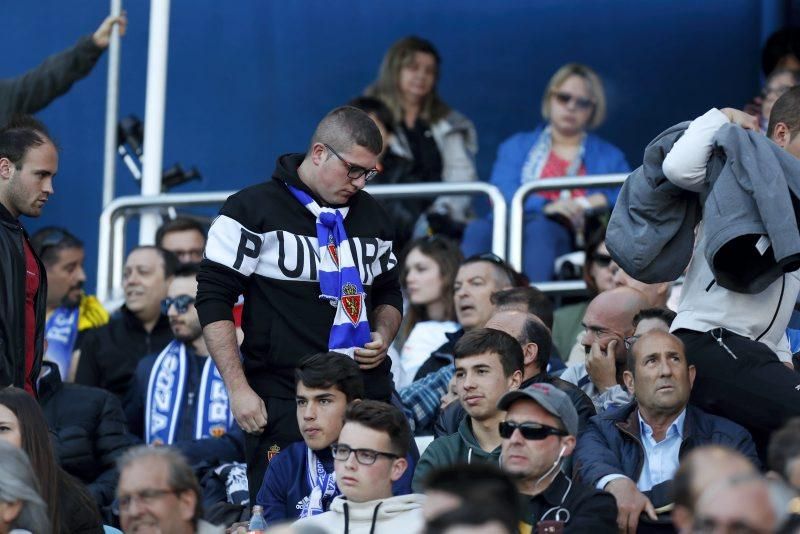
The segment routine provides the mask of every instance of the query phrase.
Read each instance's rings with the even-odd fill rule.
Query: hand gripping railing
[[[112,294],[113,290],[121,287],[124,256],[125,252],[125,226],[129,217],[148,209],[157,208],[197,206],[221,204],[236,191],[219,191],[200,193],[171,193],[152,196],[130,196],[117,198],[105,207],[100,217],[99,227],[97,286],[97,296],[102,303],[119,296]],[[507,206],[502,193],[493,185],[483,182],[471,182],[469,183],[435,183],[379,185],[370,186],[366,189],[371,195],[381,198],[406,198],[435,197],[441,195],[487,195],[491,201],[493,214],[493,252],[501,257],[505,257],[506,244],[505,225],[507,218]]]
[[[628,174],[609,174],[584,177],[549,178],[526,184],[518,189],[512,199],[510,209],[508,242],[509,246],[508,258],[510,265],[521,272],[523,268],[524,202],[530,194],[539,191],[590,188],[616,187],[624,183]],[[538,282],[534,281],[534,286],[547,293],[564,293],[585,291],[586,287],[584,281],[572,281]]]

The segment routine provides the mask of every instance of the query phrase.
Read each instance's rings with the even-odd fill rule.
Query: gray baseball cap
[[[567,394],[551,384],[542,382],[532,384],[525,388],[510,391],[504,394],[498,402],[497,407],[501,410],[508,410],[512,403],[520,399],[532,399],[548,412],[560,420],[570,435],[577,436],[578,432],[578,417],[575,407]]]

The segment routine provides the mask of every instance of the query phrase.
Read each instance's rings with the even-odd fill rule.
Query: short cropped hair
[[[28,150],[49,143],[58,148],[49,133],[45,125],[30,115],[15,115],[0,131],[0,158],[5,158],[12,162],[17,169],[21,169]]]
[[[399,409],[389,404],[372,400],[363,400],[349,405],[345,414],[345,423],[351,422],[360,424],[375,431],[387,433],[394,453],[401,457],[406,457],[412,437],[408,421]]]
[[[168,484],[175,493],[182,493],[189,491],[194,492],[196,496],[196,503],[192,521],[195,526],[203,514],[202,501],[202,495],[199,484],[185,457],[178,450],[168,446],[158,447],[152,447],[141,445],[129,449],[118,459],[117,466],[120,474],[127,468],[138,461],[150,458],[162,459],[168,466]]]
[[[771,112],[767,130],[767,136],[771,138],[778,123],[785,123],[790,132],[790,138],[794,138],[800,131],[800,86],[795,86],[784,93],[774,104]]]
[[[200,267],[198,263],[188,263],[184,264],[179,264],[176,268],[174,274],[175,277],[187,277],[196,278],[200,271]]]
[[[503,514],[497,519],[511,527],[516,525],[518,514],[518,494],[516,486],[509,476],[498,467],[492,464],[477,463],[475,464],[458,464],[434,469],[424,478],[423,485],[425,492],[435,491],[449,494],[458,498],[462,501],[462,506],[482,508],[490,508],[500,510]]]
[[[383,125],[387,132],[393,133],[395,128],[394,123],[394,119],[391,111],[387,105],[379,98],[367,96],[362,96],[352,99],[347,105],[354,107],[363,111],[368,114],[372,114]]]
[[[75,236],[63,228],[53,226],[49,226],[40,229],[31,236],[30,241],[31,247],[44,264],[48,268],[57,262],[61,251],[67,249],[84,249],[84,243]]]
[[[462,505],[454,509],[445,511],[429,520],[422,534],[444,534],[457,531],[458,527],[485,527],[495,522],[500,523],[507,534],[515,534],[520,531],[517,525],[512,525],[508,520],[505,508],[509,506],[509,501],[490,507],[485,506],[481,503],[474,505]]]
[[[319,143],[330,145],[335,151],[347,152],[355,145],[362,147],[374,155],[378,155],[382,151],[383,143],[381,133],[374,121],[363,111],[351,106],[341,106],[328,113],[318,125],[312,137],[309,149],[309,154],[314,144]]]
[[[636,328],[641,321],[649,319],[655,319],[660,320],[665,323],[668,327],[671,326],[677,314],[673,311],[667,308],[661,307],[654,307],[641,310],[633,317],[633,327]]]
[[[551,357],[553,344],[550,330],[539,320],[528,317],[523,326],[522,337],[525,339],[519,340],[521,344],[530,343],[534,343],[538,346],[537,357],[538,368],[542,371],[546,371]]]
[[[155,245],[162,248],[163,240],[166,234],[174,232],[192,231],[196,231],[202,235],[205,241],[207,237],[207,231],[203,224],[193,218],[187,217],[177,217],[164,223],[157,229],[155,240]]]
[[[488,353],[497,354],[501,362],[505,376],[510,377],[515,371],[522,371],[524,364],[524,355],[518,341],[505,332],[490,328],[482,328],[466,332],[456,343],[454,349],[454,356],[456,360],[472,356]]]
[[[550,79],[543,95],[541,109],[542,116],[545,120],[549,120],[550,114],[551,97],[553,93],[557,91],[566,80],[573,75],[582,78],[587,85],[588,90],[594,103],[594,109],[587,125],[590,130],[598,127],[603,123],[606,113],[606,97],[601,79],[597,73],[592,69],[585,65],[577,63],[570,63],[563,66],[556,71]]]
[[[343,354],[336,352],[326,352],[307,356],[300,361],[295,371],[295,377],[296,383],[301,383],[307,388],[326,389],[334,387],[344,394],[348,402],[364,398],[364,387],[363,376],[359,367],[355,360]]]
[[[638,338],[631,346],[626,355],[626,363],[627,369],[635,378],[636,357],[634,352],[637,344],[641,338]],[[670,333],[665,333],[671,338],[677,342],[684,354],[684,362],[687,367],[690,365],[686,356],[686,351],[684,342],[678,337]]]
[[[532,286],[523,286],[493,292],[490,298],[491,302],[497,310],[509,307],[524,306],[525,310],[529,313],[536,315],[548,328],[552,329],[554,308],[552,300],[540,290]]]
[[[793,418],[787,422],[784,426],[773,434],[768,445],[767,456],[767,463],[769,468],[777,473],[787,481],[789,477],[789,473],[788,468],[790,463],[800,457],[800,418]]]
[[[165,279],[174,276],[180,263],[176,255],[175,254],[160,247],[152,245],[140,245],[132,248],[128,254],[129,255],[138,250],[153,250],[160,256],[163,261],[164,273]]]

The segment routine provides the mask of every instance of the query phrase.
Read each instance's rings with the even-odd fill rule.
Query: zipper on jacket
[[[644,466],[644,458],[646,455],[646,451],[643,444],[640,439],[636,437],[633,433],[617,425],[620,431],[627,435],[637,443],[641,450],[641,455],[637,463],[636,476],[634,480],[638,480],[641,476],[642,471]],[[638,421],[638,415],[637,417],[637,423]]]
[[[724,329],[718,328],[708,332],[721,348],[725,350],[733,359],[738,359],[734,352],[725,344],[722,335]],[[716,336],[714,332],[719,332]]]

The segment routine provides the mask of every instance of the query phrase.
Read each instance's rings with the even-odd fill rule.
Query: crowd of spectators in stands
[[[58,147],[43,124],[28,116],[14,117],[0,132],[0,390],[0,533],[160,532],[181,533],[249,532],[260,519],[274,532],[319,533],[796,532],[800,525],[800,384],[789,322],[800,286],[800,233],[792,209],[800,193],[800,68],[794,32],[775,36],[763,93],[743,112],[725,107],[664,131],[647,147],[643,163],[621,187],[538,192],[526,202],[523,273],[491,252],[491,219],[476,217],[466,196],[376,202],[360,190],[373,176],[375,183],[474,182],[475,127],[436,93],[441,58],[431,42],[407,36],[391,46],[366,94],[329,113],[318,125],[307,153],[281,156],[272,180],[231,196],[211,225],[189,214],[166,219],[151,244],[131,248],[124,262],[122,306],[112,310],[85,292],[84,243],[65,228],[50,226],[28,236],[18,218],[40,216],[58,169]],[[618,148],[588,132],[603,122],[607,103],[600,76],[586,65],[567,64],[552,75],[541,100],[542,125],[507,139],[500,147],[490,180],[509,200],[519,187],[547,178],[629,172],[628,164]],[[31,80],[58,69],[46,94],[0,100],[0,116],[40,109],[90,70],[116,23],[124,34],[125,17],[107,18],[93,36],[27,74],[18,93],[32,93]],[[581,248],[586,297],[554,302],[534,283],[554,279],[557,257]]]

